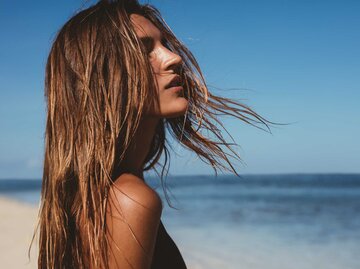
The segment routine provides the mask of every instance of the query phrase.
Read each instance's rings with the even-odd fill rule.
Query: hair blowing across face
[[[46,66],[45,91],[47,110],[44,165],[39,220],[39,254],[38,263],[39,269],[99,268],[108,269],[108,247],[105,218],[108,189],[117,177],[121,162],[143,116],[158,103],[152,71],[144,48],[137,38],[129,17],[133,13],[140,14],[150,20],[162,33],[169,49],[181,56],[183,64],[179,74],[182,78],[185,98],[189,101],[188,109],[184,116],[160,120],[150,151],[144,164],[144,170],[154,169],[163,153],[165,162],[162,166],[161,180],[169,157],[165,136],[166,130],[185,147],[193,151],[214,169],[226,170],[238,175],[228,157],[242,160],[232,146],[237,143],[227,143],[221,133],[221,128],[226,131],[219,119],[218,115],[229,115],[256,127],[270,123],[245,105],[230,99],[210,94],[198,64],[191,52],[177,39],[165,22],[156,8],[149,5],[141,5],[135,0],[119,0],[117,1],[102,1],[78,13],[65,23],[58,33],[51,48]]]

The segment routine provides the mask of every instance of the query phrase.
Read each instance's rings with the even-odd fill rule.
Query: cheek
[[[159,68],[161,67],[160,62],[157,58],[156,56],[152,56],[149,60],[149,62],[153,71],[155,74],[159,74],[161,69]]]
[[[156,89],[159,94],[165,90],[165,86],[167,83],[167,77],[165,75],[155,71],[154,69],[153,78],[156,85]]]
[[[150,58],[151,69],[152,69],[154,81],[155,81],[157,85],[158,91],[163,88],[166,84],[168,80],[168,74],[161,69],[162,65],[162,63],[159,58],[155,55],[151,60]]]
[[[159,92],[161,88],[161,86],[163,83],[162,79],[163,79],[161,75],[158,70],[159,69],[156,69],[153,65],[152,67],[152,71],[154,83],[155,83],[157,92]]]

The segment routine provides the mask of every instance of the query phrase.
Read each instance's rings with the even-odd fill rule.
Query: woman
[[[45,137],[45,153],[39,224],[40,235],[38,264],[40,269],[59,268],[137,268],[186,268],[180,253],[161,222],[162,203],[158,194],[148,186],[142,172],[154,168],[163,153],[165,158],[160,177],[161,181],[169,157],[165,137],[166,130],[185,147],[192,150],[215,169],[224,169],[237,174],[229,159],[230,155],[240,160],[231,143],[227,143],[221,133],[218,115],[230,115],[259,128],[258,124],[268,127],[268,122],[248,107],[231,99],[212,95],[206,85],[200,69],[193,55],[174,35],[157,10],[149,5],[141,5],[135,0],[101,1],[73,16],[59,31],[52,45],[46,68],[45,93],[47,104],[47,119]]]

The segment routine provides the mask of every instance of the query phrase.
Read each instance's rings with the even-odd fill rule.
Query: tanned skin
[[[187,108],[188,102],[179,92],[164,87],[176,76],[175,71],[177,66],[182,63],[181,57],[167,49],[161,42],[162,38],[161,32],[146,18],[136,14],[131,14],[131,19],[135,27],[137,36],[151,41],[149,52],[149,57],[158,87],[158,94],[160,106],[158,111],[153,111],[144,117],[122,163],[123,170],[110,190],[107,217],[107,222],[110,246],[110,268],[115,269],[119,268],[124,269],[132,268],[139,269],[160,269],[165,268],[184,269],[186,266],[176,245],[167,232],[161,221],[162,201],[158,194],[145,183],[143,172],[145,159],[150,149],[151,143],[154,136],[157,124],[160,118],[175,117],[184,114]]]

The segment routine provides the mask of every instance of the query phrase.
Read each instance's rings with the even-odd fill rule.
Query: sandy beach
[[[14,269],[37,268],[37,254],[36,243],[32,249],[30,259],[28,257],[28,250],[36,223],[37,213],[37,207],[29,205],[2,197],[0,197],[0,242],[0,260],[1,268]]]

